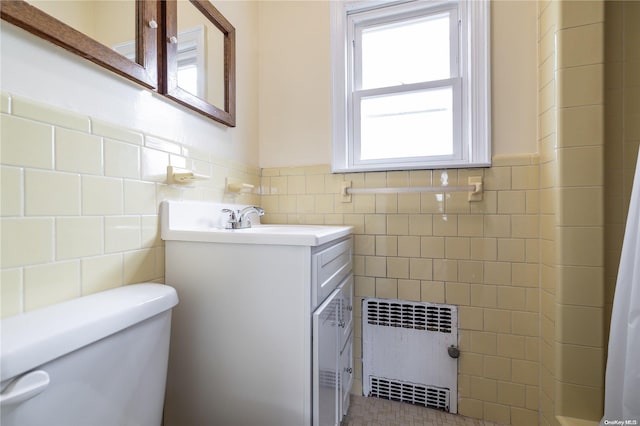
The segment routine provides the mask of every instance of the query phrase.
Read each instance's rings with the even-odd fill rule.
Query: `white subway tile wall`
[[[123,285],[144,281],[162,282],[164,278],[164,245],[160,237],[158,214],[159,204],[164,199],[179,199],[259,203],[259,193],[249,194],[232,198],[224,193],[225,178],[230,177],[259,186],[259,169],[216,157],[211,153],[86,116],[1,93],[0,176],[2,187],[0,205],[1,247],[0,316],[7,317],[65,300]],[[166,167],[171,164],[189,168],[210,178],[192,187],[172,187],[165,184]]]

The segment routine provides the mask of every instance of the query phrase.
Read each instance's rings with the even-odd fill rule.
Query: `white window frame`
[[[333,146],[332,171],[337,172],[351,172],[385,170],[486,167],[491,165],[490,112],[489,0],[465,0],[453,1],[416,0],[410,1],[331,1],[332,96],[333,126],[332,130]],[[402,18],[409,16],[452,12],[459,25],[452,25],[452,44],[456,43],[451,59],[451,79],[411,84],[394,89],[384,88],[380,89],[358,90],[360,85],[355,76],[361,74],[353,70],[360,65],[358,55],[352,48],[360,30],[359,25],[368,25],[387,20],[389,15]],[[414,91],[449,86],[453,88],[454,100],[454,154],[450,156],[441,156],[360,160],[359,155],[359,101],[362,97]]]

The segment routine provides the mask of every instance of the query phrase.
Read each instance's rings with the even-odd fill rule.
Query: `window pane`
[[[179,65],[177,74],[178,82],[179,86],[183,89],[196,96],[200,95],[198,92],[198,70],[196,65],[187,64],[186,66],[181,66]]]
[[[360,160],[369,160],[389,158],[453,155],[453,87],[440,88],[413,92],[364,98],[360,102],[361,113]]]
[[[450,34],[449,13],[364,28],[362,32],[362,89],[385,87],[451,78],[450,51]]]

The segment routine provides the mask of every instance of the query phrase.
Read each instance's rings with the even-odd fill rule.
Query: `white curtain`
[[[617,421],[634,420],[638,423],[626,423],[640,425],[640,154],[639,156],[634,181],[625,232],[615,292],[612,314],[605,384],[605,424],[615,424],[611,421]]]

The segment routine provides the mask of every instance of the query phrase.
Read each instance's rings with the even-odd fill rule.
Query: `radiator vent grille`
[[[384,301],[380,299],[370,299],[366,301],[368,313],[367,322],[372,325],[392,327],[396,327],[447,333],[451,333],[452,329],[452,313],[451,308],[446,306],[419,304],[400,302],[395,302]]]
[[[374,397],[424,406],[429,408],[440,409],[449,412],[449,389],[423,385],[378,377],[370,376],[370,389],[369,396]]]

